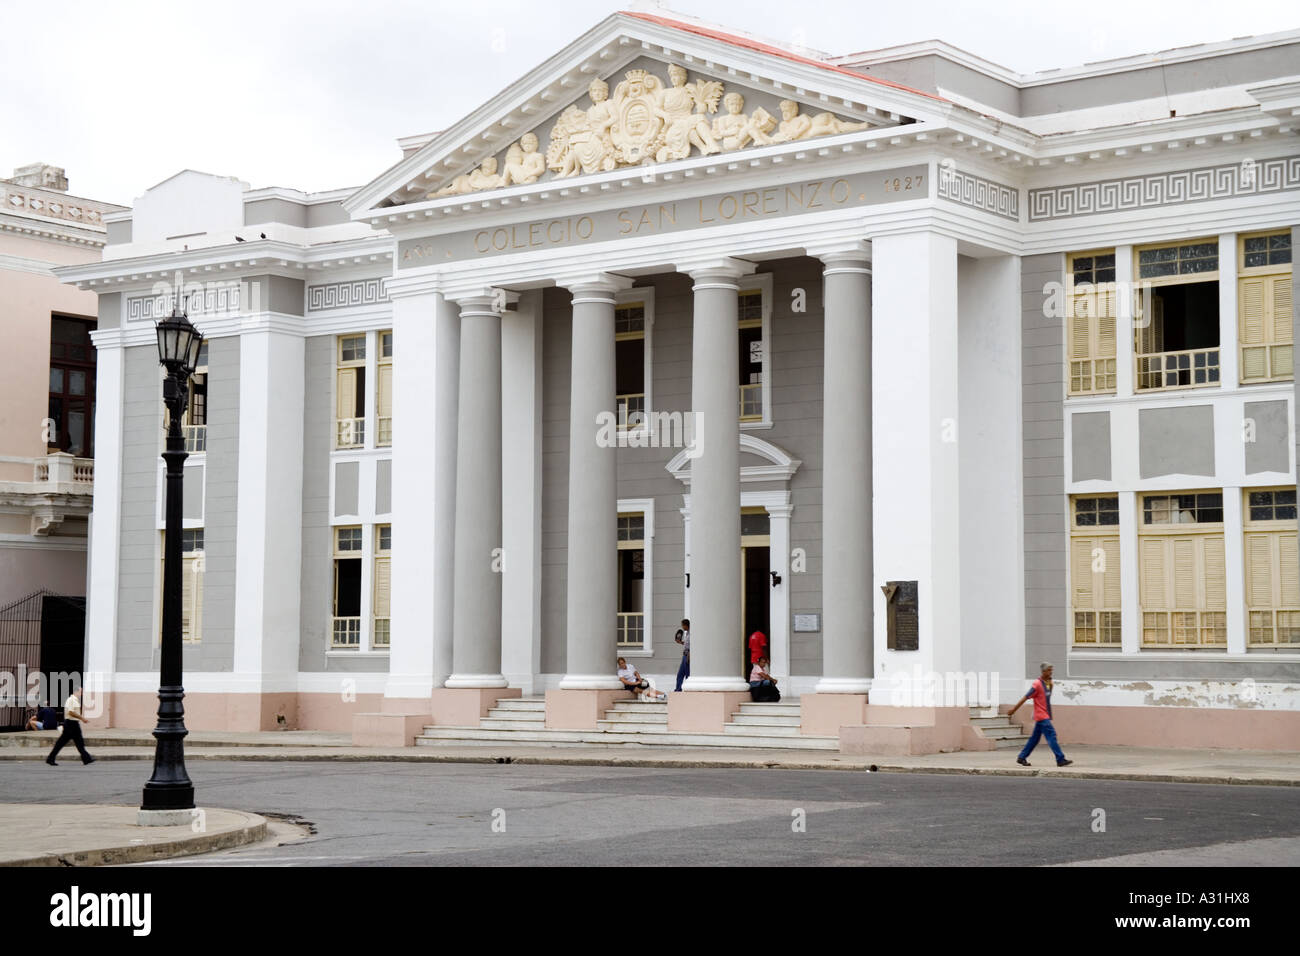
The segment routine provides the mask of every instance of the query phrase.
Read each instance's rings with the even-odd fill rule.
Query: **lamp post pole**
[[[160,360],[168,374],[164,381],[164,397],[169,419],[164,458],[166,465],[165,533],[159,702],[155,731],[156,747],[153,773],[143,790],[140,821],[163,823],[177,811],[194,810],[194,788],[184,765],[184,739],[188,732],[184,723],[182,672],[182,608],[183,464],[188,456],[180,423],[200,338],[177,302],[172,314],[158,325]]]

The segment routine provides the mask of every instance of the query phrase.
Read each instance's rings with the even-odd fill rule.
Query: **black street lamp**
[[[160,678],[158,722],[153,734],[157,740],[153,773],[143,790],[142,811],[173,811],[194,809],[194,788],[184,765],[183,739],[187,734],[184,721],[182,674],[182,567],[183,463],[187,457],[181,423],[190,377],[196,367],[202,337],[184,312],[178,296],[171,315],[158,322],[156,331],[160,363],[165,368],[164,397],[169,419],[164,458],[166,465],[166,494]]]

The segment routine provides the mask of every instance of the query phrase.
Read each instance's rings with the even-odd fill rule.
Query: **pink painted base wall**
[[[355,701],[346,701],[338,694],[303,693],[288,692],[275,694],[219,694],[187,693],[184,702],[186,728],[192,731],[241,731],[310,730],[333,732],[351,732],[353,716],[359,713],[378,711],[382,701],[381,694],[358,694]],[[156,725],[157,695],[144,693],[115,693],[106,695],[103,713],[90,721],[90,727],[152,730]]]
[[[610,710],[615,702],[622,700],[635,700],[636,696],[624,690],[554,690],[545,691],[545,727],[555,729],[598,730],[598,721],[604,718],[606,711]]]
[[[1140,747],[1259,750],[1289,752],[1300,752],[1300,711],[1179,707],[1053,706],[1053,723],[1062,744],[1122,745]],[[1032,707],[1026,703],[1012,719],[1031,733],[1033,728]]]

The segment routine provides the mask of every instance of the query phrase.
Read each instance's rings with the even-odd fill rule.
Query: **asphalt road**
[[[316,834],[300,843],[240,849],[156,865],[630,865],[635,864],[720,865],[1054,865],[1104,862],[1173,865],[1300,865],[1300,788],[825,771],[660,769],[479,764],[206,762],[189,766],[200,804],[297,817],[312,824]],[[0,772],[0,802],[136,803],[150,764],[132,761],[50,767],[35,762],[9,763]]]

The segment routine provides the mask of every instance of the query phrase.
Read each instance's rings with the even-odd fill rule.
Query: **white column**
[[[305,339],[299,335],[273,331],[263,325],[240,335],[239,451],[236,544],[234,673],[258,684],[263,693],[295,688],[299,664],[300,626]]]
[[[1244,590],[1244,575],[1245,571],[1242,487],[1223,487],[1223,506],[1226,584],[1225,592],[1226,604],[1227,653],[1232,654],[1243,654],[1247,653],[1246,606]]]
[[[566,671],[560,690],[616,690],[620,687],[611,658],[616,656],[617,588],[617,504],[616,445],[600,444],[602,418],[615,414],[615,345],[614,312],[616,292],[631,286],[631,280],[607,273],[557,280],[572,292],[572,331],[568,491]]]
[[[502,668],[511,685],[521,687],[524,694],[532,694],[534,680],[540,672],[541,520],[542,292],[534,291],[521,295],[517,312],[508,312],[502,318],[503,549],[509,557],[502,574]]]
[[[124,350],[120,343],[120,333],[116,328],[92,333],[96,348],[95,490],[88,545],[88,578],[86,620],[86,675],[101,675],[93,687],[103,692],[111,692],[116,665],[121,495]]]
[[[1238,307],[1237,266],[1237,233],[1226,233],[1219,236],[1219,300],[1220,386],[1224,388],[1236,388],[1239,382]]]
[[[391,644],[385,698],[425,701],[451,672],[452,605],[459,330],[459,309],[436,292],[425,292],[393,295],[394,357],[394,439],[392,449],[392,503],[393,525],[391,615]]]
[[[781,583],[770,591],[770,658],[771,673],[778,678],[788,678],[790,673],[790,591],[792,584],[790,569],[790,526],[793,506],[787,503],[782,505],[770,505],[766,508],[769,518],[770,549],[770,570],[780,575]]]
[[[1137,507],[1137,492],[1121,490],[1118,494],[1120,549],[1121,622],[1121,651],[1125,654],[1138,654],[1141,644],[1142,615],[1140,603],[1140,566],[1138,536],[1140,528]],[[1071,647],[1073,639],[1073,618],[1071,613],[1067,632]]]
[[[808,251],[824,262],[824,383],[822,509],[823,669],[815,693],[868,693],[873,672],[873,596],[875,592],[872,559],[872,357],[871,259],[866,243],[857,241],[838,248]]]
[[[1140,292],[1135,280],[1133,248],[1130,244],[1116,247],[1116,306],[1117,310],[1116,329],[1116,398],[1132,397],[1135,389],[1134,304]],[[1143,321],[1149,321],[1149,317],[1144,316]],[[1068,349],[1068,328],[1066,337]],[[1062,361],[1068,361],[1064,355]]]
[[[453,629],[453,672],[444,685],[449,688],[492,688],[508,686],[501,672],[502,562],[511,559],[503,551],[502,520],[502,445],[501,332],[501,293],[486,288],[481,293],[460,297],[460,380],[458,412]]]
[[[694,278],[694,306],[692,344],[692,413],[697,450],[691,466],[692,558],[691,674],[682,686],[685,691],[748,691],[748,684],[737,671],[738,644],[742,640],[741,599],[739,450],[738,279],[755,271],[754,264],[729,258],[677,266]]]
[[[878,580],[914,580],[918,582],[919,652],[887,651],[885,596],[873,584],[876,613],[876,657],[878,674],[889,677],[897,670],[952,671],[959,670],[961,619],[958,502],[958,442],[962,436],[958,404],[957,252],[955,239],[927,231],[873,239],[873,406],[876,420],[889,425],[876,430],[873,439],[875,498],[874,570]]]

